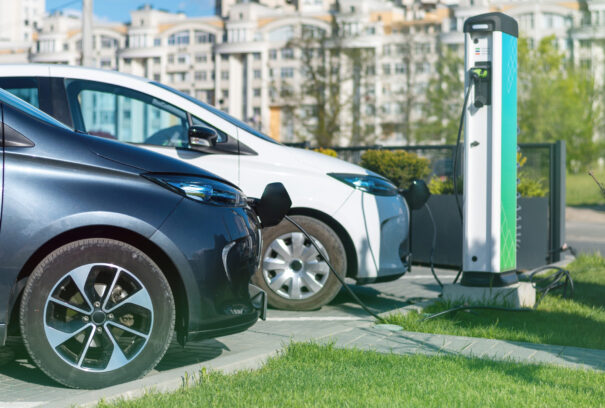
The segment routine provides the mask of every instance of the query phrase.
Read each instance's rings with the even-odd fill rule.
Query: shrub
[[[312,149],[316,152],[320,153],[333,157],[338,158],[338,155],[336,151],[332,149],[319,147],[319,148]]]
[[[413,179],[423,179],[430,174],[430,168],[428,159],[418,157],[416,154],[404,151],[374,150],[368,150],[362,155],[360,165],[389,179],[400,188],[408,188]]]
[[[440,194],[453,194],[454,190],[453,180],[446,176],[439,177],[433,176],[430,181],[428,185],[431,194],[439,195]],[[463,194],[463,181],[460,176],[457,181],[457,189],[459,194]]]

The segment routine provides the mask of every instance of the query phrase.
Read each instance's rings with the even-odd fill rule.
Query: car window
[[[54,118],[39,109],[17,97],[5,90],[0,89],[0,103],[5,103],[12,106],[37,119],[51,124],[58,127],[69,130],[73,130],[68,127]]]
[[[93,135],[115,139],[123,142],[175,147],[188,147],[188,137],[187,132],[189,124],[186,112],[157,98],[122,87],[92,81],[66,80],[66,87],[70,108],[77,126],[81,130]],[[194,118],[193,123],[202,126],[213,127],[203,121]],[[218,135],[226,140],[226,135],[217,129]]]
[[[36,107],[39,108],[39,96],[38,79],[31,77],[7,77],[3,78],[0,78],[0,87],[6,90],[19,98]]]
[[[219,110],[214,107],[203,102],[187,94],[170,87],[159,82],[151,81],[151,83],[178,95],[190,101],[207,110],[217,116],[255,136],[269,142],[276,144],[280,144],[279,142],[253,128],[249,125]]]

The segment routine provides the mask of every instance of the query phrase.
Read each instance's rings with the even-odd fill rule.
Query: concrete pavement
[[[339,347],[354,347],[359,349],[400,354],[439,354],[473,356],[496,359],[509,359],[533,363],[549,363],[565,366],[605,371],[605,351],[494,340],[386,330],[372,321],[349,297],[344,291],[333,302],[319,311],[305,313],[270,310],[267,321],[258,323],[251,329],[243,333],[187,345],[185,349],[174,343],[156,369],[142,379],[102,390],[90,391],[67,389],[50,381],[43,373],[30,363],[22,346],[15,345],[16,361],[0,368],[0,408],[28,408],[33,407],[60,408],[75,405],[94,406],[101,398],[130,397],[140,396],[149,390],[166,391],[178,389],[189,379],[194,378],[202,368],[222,370],[226,372],[260,367],[267,358],[276,354],[291,341],[305,341],[330,342]],[[415,303],[427,298],[435,298],[440,292],[427,268],[415,268],[413,273],[397,281],[354,288],[359,297],[371,307],[384,313],[416,307]],[[439,277],[447,283],[454,279],[453,271],[438,270]]]

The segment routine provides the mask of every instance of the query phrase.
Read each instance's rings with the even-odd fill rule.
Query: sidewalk
[[[79,395],[41,406],[52,408],[76,405],[93,406],[100,398],[137,397],[152,389],[163,392],[177,389],[183,385],[185,376],[194,377],[202,368],[222,370],[227,373],[243,369],[258,369],[268,358],[275,355],[290,341],[316,341],[321,344],[329,342],[339,347],[398,354],[457,355],[540,364],[552,364],[573,368],[605,371],[605,350],[597,350],[465,337],[387,330],[366,319],[352,320],[297,321],[295,326],[282,320],[259,323],[245,334],[226,337],[222,346],[218,344],[204,346],[208,351],[225,352],[212,360],[156,373],[134,382],[113,387],[104,390],[83,392]],[[184,358],[188,359],[192,351],[188,348],[182,351],[172,350],[169,362],[178,365],[179,354]],[[239,350],[235,354],[229,350]]]
[[[29,361],[27,354],[23,348],[17,348],[14,362],[0,367],[0,408],[30,408],[37,407],[60,408],[82,405],[93,406],[102,398],[109,399],[119,397],[131,398],[143,395],[147,390],[166,391],[176,390],[185,383],[185,378],[195,377],[202,368],[231,372],[243,369],[259,368],[268,358],[277,354],[291,341],[315,341],[319,343],[331,342],[337,346],[397,354],[460,355],[534,363],[548,363],[569,367],[605,371],[605,351],[494,340],[389,330],[376,326],[363,310],[343,292],[329,305],[315,312],[294,312],[270,310],[268,321],[258,323],[249,330],[238,334],[191,344],[184,348],[174,343],[166,355],[154,370],[142,379],[101,390],[92,391],[67,389],[51,381]],[[400,308],[412,308],[411,302],[420,298],[435,298],[440,292],[427,268],[417,268],[415,272],[397,281],[355,288],[357,295],[373,309],[389,314]],[[452,271],[438,271],[441,277],[449,281],[453,279]]]

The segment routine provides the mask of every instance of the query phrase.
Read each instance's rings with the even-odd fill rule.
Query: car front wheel
[[[29,277],[21,302],[20,319],[23,340],[32,359],[49,377],[69,387],[90,389],[101,388],[138,378],[153,368],[166,352],[172,338],[175,315],[174,301],[168,282],[156,264],[145,254],[133,246],[112,239],[96,238],[80,240],[60,247],[44,258]]]
[[[288,310],[312,310],[317,309],[331,301],[336,295],[341,287],[340,281],[331,273],[327,264],[303,233],[285,219],[279,224],[274,227],[268,228],[263,231],[263,255],[259,269],[253,278],[254,282],[267,292],[268,302],[272,307]],[[326,224],[314,218],[306,216],[293,216],[292,218],[303,227],[314,240],[324,255],[340,275],[344,278],[347,268],[346,252],[343,244],[337,234]]]

